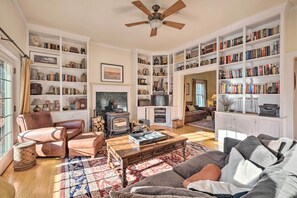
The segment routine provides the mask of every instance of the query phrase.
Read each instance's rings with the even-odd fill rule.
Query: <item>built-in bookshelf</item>
[[[137,54],[138,58],[137,59],[137,97],[138,106],[140,100],[146,100],[150,102],[150,96],[152,93],[151,83],[152,81],[152,68],[151,64],[152,62],[152,58],[150,55],[142,54]]]
[[[45,29],[42,27],[34,26],[34,28],[29,28],[28,38],[28,42],[30,57],[33,61],[30,74],[30,92],[31,112],[36,105],[31,104],[36,98],[42,111],[48,111],[54,113],[53,116],[62,119],[67,119],[67,117],[56,114],[62,112],[67,112],[71,111],[76,112],[77,117],[80,117],[77,112],[82,112],[82,117],[88,124],[88,114],[89,102],[88,93],[89,89],[88,68],[88,52],[89,38],[78,36],[63,34],[51,29]]]

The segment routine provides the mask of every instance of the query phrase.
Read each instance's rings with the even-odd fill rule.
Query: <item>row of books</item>
[[[78,90],[79,89],[74,88],[62,88],[62,95],[78,95],[82,93]]]
[[[70,75],[62,74],[62,81],[73,82],[80,82],[78,78],[76,76]]]
[[[217,44],[215,43],[214,43],[204,46],[201,47],[201,55],[207,54],[213,52],[217,50]]]
[[[201,60],[200,65],[201,66],[203,66],[216,63],[217,58],[216,60],[216,58],[211,58],[213,59],[205,60]]]
[[[260,84],[247,84],[246,87],[246,93],[249,94],[279,94],[280,92],[280,82],[278,81],[279,82],[275,82]]]
[[[219,86],[219,93],[222,94],[242,94],[243,92],[243,84],[234,84],[220,83]]]
[[[60,74],[58,73],[54,73],[56,74],[47,74],[46,76],[46,80],[51,81],[59,81],[60,77]]]
[[[242,44],[243,44],[243,36],[240,36],[240,37],[232,39],[233,40],[228,40],[220,43],[220,50],[236,46]]]
[[[226,70],[219,70],[219,79],[227,79],[238,78],[242,78],[242,68],[238,69]]]
[[[220,65],[228,64],[231,63],[238,62],[243,60],[243,52],[241,52],[239,53],[233,54],[220,57]]]
[[[249,34],[247,34],[246,39],[246,41],[247,43],[252,41],[260,39],[266,37],[271,36],[277,34],[279,34],[279,25],[276,26],[272,28],[266,28],[256,31],[253,32]]]
[[[269,64],[257,66],[251,68],[247,68],[246,71],[246,76],[249,77],[258,76],[271,75],[275,75],[279,74],[279,64],[277,63],[273,63],[275,64]]]
[[[256,49],[246,51],[246,60],[248,60],[258,58],[265,57],[267,56],[279,54],[279,41],[276,41],[271,45],[264,47]]]
[[[62,67],[69,68],[82,69],[86,69],[86,65],[85,61],[82,61],[82,63],[78,63],[71,61],[70,62],[70,63],[65,65],[65,66]]]

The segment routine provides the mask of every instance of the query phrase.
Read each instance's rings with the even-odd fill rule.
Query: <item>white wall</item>
[[[0,26],[15,42],[19,45],[21,49],[25,50],[26,48],[26,25],[25,23],[18,12],[12,1],[13,0],[1,0],[0,9]],[[0,41],[0,44],[5,43],[7,43],[3,41]]]
[[[130,96],[130,104],[128,104],[131,109],[131,117],[132,121],[135,117],[135,80],[136,76],[135,75],[135,71],[133,68],[133,59],[132,61],[133,54],[131,50],[124,49],[98,44],[94,42],[90,42],[90,48],[89,46],[90,56],[89,55],[90,63],[90,68],[89,72],[90,78],[90,84],[109,85],[130,86],[131,91]],[[107,63],[111,64],[124,65],[124,83],[111,83],[101,82],[101,63]],[[95,104],[91,104],[92,109],[95,109]],[[90,101],[93,101],[92,97]]]
[[[297,5],[293,8],[287,8],[286,17],[286,40],[286,52],[290,52],[295,51],[297,50]]]

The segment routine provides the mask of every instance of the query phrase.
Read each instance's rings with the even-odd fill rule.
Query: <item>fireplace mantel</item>
[[[126,92],[127,94],[127,98],[128,112],[131,112],[131,105],[130,101],[131,95],[131,86],[129,85],[114,85],[96,84],[92,84],[92,109],[95,109],[96,107],[96,92]]]

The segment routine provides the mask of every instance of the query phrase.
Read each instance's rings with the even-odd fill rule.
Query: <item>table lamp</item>
[[[38,105],[41,105],[42,103],[40,99],[34,99],[31,103],[31,105],[36,105],[33,109],[33,112],[37,112],[41,111],[41,109]]]
[[[217,97],[216,94],[213,94],[211,98],[213,101],[213,106],[216,106],[216,101]]]

